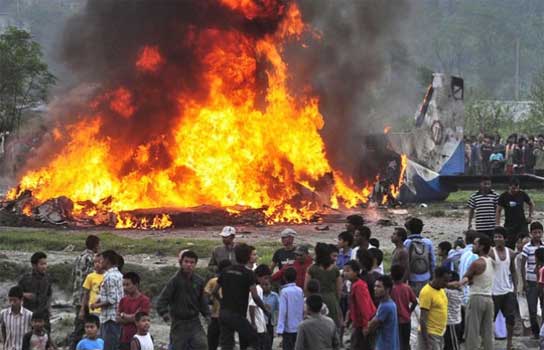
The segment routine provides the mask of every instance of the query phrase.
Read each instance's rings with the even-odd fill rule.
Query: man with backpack
[[[434,271],[436,265],[434,249],[432,241],[428,238],[424,238],[421,234],[424,224],[419,218],[410,218],[405,224],[405,228],[408,230],[409,234],[404,244],[408,252],[409,260],[409,284],[418,297],[421,290],[432,278],[432,271]]]

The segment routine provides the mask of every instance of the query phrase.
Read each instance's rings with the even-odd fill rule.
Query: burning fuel
[[[295,74],[284,60],[286,45],[306,47],[319,38],[315,31],[304,23],[297,3],[272,0],[258,2],[243,0],[221,0],[213,4],[215,9],[232,17],[233,21],[215,25],[189,24],[181,30],[179,40],[151,42],[147,37],[133,51],[133,60],[122,67],[124,79],[113,79],[103,86],[81,111],[75,121],[56,127],[54,139],[60,151],[43,165],[29,170],[22,176],[19,186],[10,191],[8,197],[14,199],[31,190],[34,207],[53,198],[64,196],[74,202],[73,216],[96,218],[113,212],[117,228],[166,228],[172,225],[172,219],[165,214],[140,219],[125,213],[130,210],[152,208],[189,208],[205,205],[226,208],[262,208],[268,222],[305,222],[325,207],[350,208],[367,202],[373,191],[373,182],[360,184],[331,166],[320,131],[324,126],[324,119],[319,109],[319,99],[309,85],[302,91],[291,92],[290,83]],[[397,197],[406,165],[404,156],[400,181],[391,185],[390,193]],[[181,72],[190,69],[199,72],[184,76]],[[189,57],[178,52],[191,52]]]

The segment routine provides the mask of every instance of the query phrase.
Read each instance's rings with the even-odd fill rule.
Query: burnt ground
[[[388,258],[392,249],[389,238],[395,225],[402,225],[407,216],[417,216],[423,219],[425,223],[424,235],[432,239],[436,245],[443,240],[454,241],[467,227],[467,215],[462,206],[457,207],[450,204],[430,205],[428,208],[416,207],[405,209],[366,209],[361,213],[368,220],[374,236],[380,240],[381,248]],[[221,227],[206,227],[155,231],[145,231],[131,230],[115,231],[115,235],[137,239],[159,239],[171,238],[190,239],[196,247],[201,242],[213,240],[220,241],[217,235]],[[131,269],[146,269],[144,280],[160,277],[165,280],[175,269],[176,261],[174,256],[168,256],[144,253],[124,256]],[[14,270],[1,269],[0,274],[0,297],[5,307],[7,289],[14,284],[22,267],[26,266],[32,252],[24,249],[13,250],[0,244],[0,263],[4,266],[19,266]],[[70,294],[68,289],[57,286],[54,294],[53,325],[55,339],[61,344],[70,331],[73,315],[70,306]],[[306,225],[289,225],[299,232],[297,242],[313,245],[318,242],[335,242],[337,234],[343,230],[345,224],[338,222]],[[279,242],[278,234],[287,225],[276,225],[264,227],[237,226],[239,233],[237,240],[253,243],[257,246],[266,242]],[[59,281],[69,277],[67,273],[71,268],[71,264],[78,252],[68,245],[61,251],[48,251],[50,266],[56,267],[61,266],[64,270],[55,271],[59,276]],[[168,326],[155,317],[152,326],[153,335],[160,347],[165,346],[168,338]],[[517,336],[515,343],[517,349],[538,349],[537,343],[526,337]],[[18,232],[23,236],[29,229],[0,227],[0,237],[5,230]],[[148,292],[151,297],[156,297],[163,281],[153,281],[157,284]],[[62,232],[91,233],[97,230],[62,230]],[[504,341],[496,341],[495,349],[505,348]],[[538,211],[535,220],[544,220],[544,212]],[[207,258],[199,260],[199,266],[204,267],[207,263]],[[270,259],[266,255],[263,260]]]

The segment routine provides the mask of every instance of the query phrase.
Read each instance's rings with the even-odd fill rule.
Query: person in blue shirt
[[[409,233],[404,245],[408,252],[409,258],[409,268],[410,272],[409,277],[409,284],[418,297],[420,290],[432,279],[432,271],[434,271],[436,265],[436,261],[434,249],[432,241],[428,238],[424,238],[421,234],[424,225],[421,219],[415,218],[411,218],[405,223],[405,227]]]
[[[265,280],[261,285],[263,292],[263,301],[269,308],[271,315],[272,316],[267,318],[267,335],[263,350],[272,350],[273,341],[274,337],[274,326],[276,326],[279,309],[279,296],[276,292],[272,291],[272,286],[270,280]]]
[[[478,255],[473,252],[473,245],[474,241],[478,236],[478,232],[473,230],[469,230],[465,232],[465,239],[466,245],[461,256],[459,261],[458,272],[459,276],[464,276],[473,262],[478,259]],[[463,296],[463,303],[466,305],[468,302],[468,298],[470,286],[464,284],[463,289],[464,298]]]
[[[336,265],[339,270],[342,270],[344,265],[351,259],[352,251],[351,247],[353,244],[353,235],[350,231],[345,231],[340,233],[337,237],[338,241],[337,246],[339,250],[338,256],[336,261]]]
[[[303,320],[304,308],[304,294],[301,288],[295,284],[297,272],[294,268],[287,268],[284,273],[284,278],[287,283],[280,292],[279,314],[278,319],[277,334],[282,335],[283,345],[283,350],[294,350],[295,346],[298,327]]]
[[[79,341],[76,347],[76,350],[103,350],[104,346],[104,340],[98,337],[98,333],[100,325],[100,321],[98,316],[90,314],[86,316],[84,321],[85,337]]]
[[[389,275],[381,275],[376,281],[374,288],[375,297],[379,299],[380,303],[373,319],[369,322],[368,327],[364,332],[365,336],[372,333],[376,333],[376,337],[375,350],[399,350],[400,346],[398,330],[398,321],[397,308],[395,302],[391,299],[390,294],[393,287],[393,281]]]

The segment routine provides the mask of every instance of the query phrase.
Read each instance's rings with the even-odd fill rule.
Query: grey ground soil
[[[389,252],[393,249],[389,239],[395,225],[401,225],[409,215],[416,215],[424,219],[425,225],[424,234],[433,240],[435,245],[444,240],[453,241],[456,237],[460,236],[467,226],[467,216],[464,209],[444,205],[439,207],[434,206],[427,208],[413,208],[406,210],[368,209],[364,210],[363,214],[370,224],[374,236],[380,240],[383,252]],[[73,318],[73,313],[70,306],[70,295],[57,288],[54,293],[53,328],[55,339],[61,343],[70,331]],[[175,237],[194,238],[197,245],[199,239],[217,239],[218,227],[207,227],[158,231],[117,231],[118,235],[127,235],[133,238],[154,237],[152,238]],[[339,223],[326,223],[317,225],[302,225],[290,226],[296,229],[299,234],[297,242],[313,245],[318,242],[335,242],[337,234],[343,230],[345,224]],[[265,227],[241,226],[237,228],[240,233],[237,239],[250,242],[278,240],[278,234],[286,225],[276,225]],[[149,269],[158,268],[165,266],[175,266],[176,260],[174,256],[161,257],[153,255],[140,254],[125,256],[125,260],[129,263],[144,266]],[[16,251],[7,251],[0,246],[0,262],[5,261],[21,264],[26,264],[32,252]],[[71,264],[78,252],[71,251],[69,246],[65,251],[48,252],[49,264]],[[152,332],[158,344],[163,347],[167,344],[169,327],[154,316],[152,326]],[[538,349],[537,340],[531,340],[527,337],[517,336],[515,340],[515,349]],[[7,290],[15,281],[2,278],[3,271],[0,271],[0,305],[5,307]],[[495,341],[495,349],[503,349],[506,345],[504,341]],[[544,220],[544,212],[537,212],[535,220]],[[207,263],[207,259],[201,259],[198,264],[204,267]],[[387,225],[380,224],[379,220],[388,220]]]

